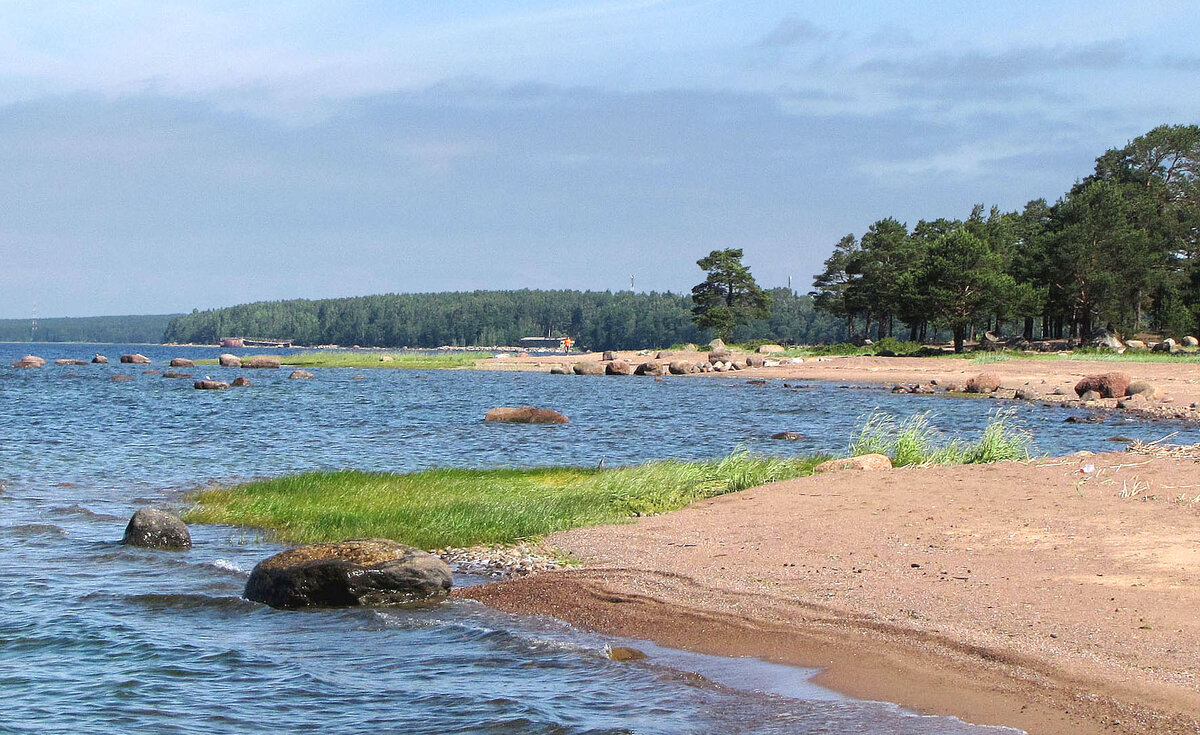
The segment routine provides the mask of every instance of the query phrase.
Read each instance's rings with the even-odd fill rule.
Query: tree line
[[[230,336],[287,339],[303,345],[331,344],[382,347],[492,346],[517,344],[523,336],[573,336],[578,346],[596,349],[637,349],[708,341],[713,333],[693,323],[693,302],[690,296],[671,293],[517,290],[378,295],[335,299],[261,302],[191,313],[174,318],[164,331],[167,342],[213,343]],[[733,330],[731,338],[742,341],[753,339],[802,343],[842,341],[846,335],[842,320],[816,310],[811,297],[776,288],[769,292],[771,308]]]
[[[0,319],[0,342],[85,342],[131,344],[161,343],[169,322],[178,315],[126,315],[122,316],[77,317],[56,317],[37,320],[35,329],[31,319]]]
[[[974,329],[1019,333],[1026,339],[1087,339],[1101,329],[1130,334],[1145,330],[1178,335],[1196,332],[1200,326],[1200,125],[1163,125],[1097,158],[1094,171],[1052,204],[1039,198],[1017,212],[976,206],[966,219],[921,220],[912,228],[891,217],[874,222],[862,236],[846,235],[834,247],[811,291],[818,309],[842,320],[849,337],[892,336],[906,327],[909,340],[922,340],[933,327],[951,331],[958,351]]]

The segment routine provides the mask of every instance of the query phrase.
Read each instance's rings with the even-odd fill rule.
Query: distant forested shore
[[[39,319],[0,319],[0,342],[75,342],[141,344],[162,343],[168,326],[177,314],[161,315],[132,315],[81,317],[62,317]]]
[[[571,336],[582,349],[631,349],[707,341],[712,335],[694,325],[691,296],[668,293],[651,293],[554,290],[516,290],[377,295],[334,299],[260,302],[197,312],[172,318],[161,338],[168,342],[213,343],[226,336],[285,339],[301,345],[339,344],[378,347],[413,347],[514,345],[526,336]],[[811,297],[775,288],[768,317],[739,327],[733,337],[741,342],[750,339],[794,343],[833,343],[845,339],[845,324],[840,318],[816,311]]]

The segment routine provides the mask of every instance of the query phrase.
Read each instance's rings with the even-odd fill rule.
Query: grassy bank
[[[1032,435],[1013,420],[1011,413],[1004,411],[996,411],[976,442],[965,442],[957,438],[946,441],[942,439],[942,432],[930,423],[927,413],[917,414],[899,421],[887,414],[875,413],[866,420],[850,447],[851,456],[878,453],[891,457],[894,466],[914,466],[948,464],[974,464],[1029,459],[1032,448]]]
[[[448,369],[470,367],[482,356],[457,353],[437,354],[334,351],[330,350],[279,356],[283,366],[303,368],[406,369]],[[217,360],[201,360],[197,364],[217,365]],[[380,358],[391,358],[386,360]]]
[[[387,537],[423,548],[513,542],[569,528],[619,522],[631,517],[677,510],[696,501],[774,481],[806,475],[825,457],[797,459],[765,458],[737,452],[723,459],[697,462],[659,461],[638,466],[608,469],[560,468],[473,470],[442,469],[402,474],[349,471],[306,473],[199,492],[195,497],[196,506],[184,515],[189,522],[226,523],[271,530],[281,541],[303,543],[362,537]]]

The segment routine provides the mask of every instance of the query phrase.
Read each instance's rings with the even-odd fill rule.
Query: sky
[[[715,248],[740,247],[759,284],[807,291],[836,240],[891,215],[905,222],[967,215],[976,202],[1010,211],[1042,196],[1052,201],[1091,170],[1097,156],[1159,125],[1200,123],[1200,16],[1193,2],[704,2],[617,0],[610,2],[188,2],[124,0],[49,3],[0,0],[0,318],[184,312],[253,301],[406,292],[522,288],[629,289],[684,292],[704,277],[695,261]]]

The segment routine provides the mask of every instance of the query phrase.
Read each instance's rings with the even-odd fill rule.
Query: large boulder
[[[184,550],[191,547],[191,539],[187,527],[179,517],[169,512],[151,508],[141,508],[133,515],[126,527],[122,543],[139,547],[170,550]]]
[[[729,362],[733,360],[733,352],[725,348],[711,350],[708,355],[708,360],[710,363]]]
[[[829,460],[818,465],[813,469],[814,473],[822,473],[840,470],[858,470],[869,471],[891,469],[892,465],[890,458],[882,454],[866,454],[842,459]]]
[[[231,387],[250,387],[253,385],[251,381],[244,377],[240,376],[234,379],[231,383]]]
[[[684,360],[674,360],[669,363],[668,369],[671,375],[684,375],[698,372],[698,368],[696,364],[690,361]]]
[[[637,375],[661,376],[666,372],[664,364],[657,360],[651,360],[638,364],[633,371]]]
[[[218,359],[220,366],[225,367],[241,367],[242,361],[238,356],[228,353],[220,355]]]
[[[606,375],[632,375],[634,368],[628,361],[622,360],[614,360],[606,363]]]
[[[760,355],[755,354],[746,356],[745,361],[747,367],[752,368],[758,368],[765,367],[766,363],[766,359]]]
[[[253,568],[243,593],[247,599],[283,609],[372,605],[397,605],[438,601],[447,596],[452,585],[451,570],[444,561],[429,553],[387,539],[359,539],[333,543],[317,544],[290,549],[263,560]]]
[[[775,344],[766,344],[758,346],[757,351],[760,354],[776,354],[785,352],[786,348],[781,345]]]
[[[314,378],[314,374],[308,371],[301,369],[296,369],[289,375],[289,379],[298,380],[310,379]]]
[[[95,364],[108,364],[109,361],[107,357],[104,355],[98,353],[92,358],[91,362]]]
[[[610,350],[605,350],[602,355],[602,361],[611,361],[616,359],[615,353]]]
[[[573,370],[576,375],[604,375],[606,371],[605,365],[600,362],[580,362],[573,365]]]
[[[992,393],[1000,387],[1001,383],[1001,379],[999,375],[993,372],[984,372],[967,380],[965,388],[965,392],[970,393]]]
[[[121,355],[120,360],[121,363],[132,364],[150,364],[151,362],[150,358],[140,353],[135,353],[131,354],[125,354]]]
[[[200,390],[220,390],[227,389],[230,387],[229,383],[213,380],[198,380],[194,382],[194,388]]]
[[[281,366],[281,361],[279,357],[266,355],[255,355],[241,362],[241,367],[249,369],[279,369]]]
[[[494,422],[537,424],[564,424],[569,423],[568,417],[554,410],[539,408],[531,406],[522,406],[520,407],[499,407],[489,410],[485,416],[485,421]]]
[[[1131,382],[1131,376],[1125,373],[1117,372],[1088,376],[1077,383],[1074,389],[1077,395],[1081,397],[1088,391],[1093,391],[1103,398],[1120,398],[1125,396]]]
[[[709,347],[714,351],[726,349],[726,345],[721,338],[717,338],[709,341]],[[695,349],[694,347],[691,349]]]
[[[1122,351],[1127,347],[1117,337],[1106,330],[1100,330],[1092,334],[1089,343],[1091,346],[1097,348],[1110,349],[1116,351]]]
[[[1185,347],[1193,348],[1199,346],[1200,346],[1200,341],[1194,336],[1186,336],[1181,339],[1180,344]]]
[[[1162,393],[1156,385],[1146,381],[1134,381],[1129,384],[1125,391],[1125,395],[1130,397],[1139,396],[1148,401],[1153,401],[1157,400],[1161,397]]]
[[[28,369],[33,368],[43,368],[47,361],[41,357],[33,355],[26,355],[12,364],[14,368]]]
[[[568,367],[560,364],[551,367],[549,372],[553,375],[566,375],[571,374],[572,370]]]
[[[1143,341],[1134,339],[1126,340],[1126,348],[1130,351],[1145,351],[1148,349],[1146,343]]]
[[[1153,346],[1152,351],[1154,352],[1176,353],[1181,351],[1180,347],[1173,338],[1167,338]]]
[[[194,361],[190,359],[177,357],[171,359],[169,365],[171,367],[184,367],[191,368],[195,367]]]

